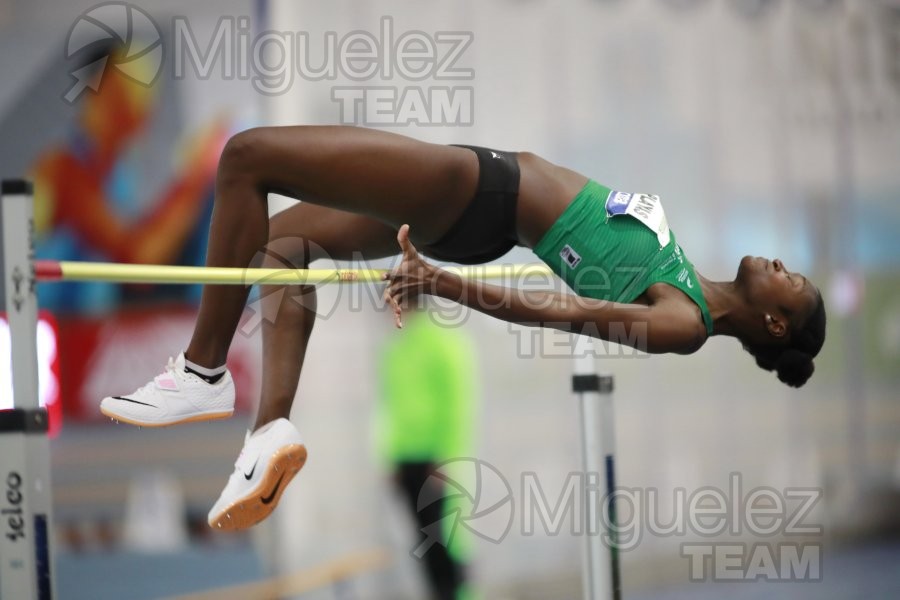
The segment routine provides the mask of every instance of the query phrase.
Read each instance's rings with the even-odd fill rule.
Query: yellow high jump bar
[[[380,282],[389,270],[381,269],[296,269],[274,268],[235,268],[125,264],[93,262],[36,260],[34,264],[35,276],[39,281],[99,281],[124,283],[188,284],[263,285],[307,285],[312,284]],[[540,264],[449,266],[443,269],[467,278],[492,279],[535,277],[549,277],[553,273],[547,266]]]

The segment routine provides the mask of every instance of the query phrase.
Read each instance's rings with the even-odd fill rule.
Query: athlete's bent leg
[[[371,218],[302,202],[275,216],[272,221],[266,255],[267,266],[284,267],[285,260],[292,268],[307,268],[312,260],[324,258],[339,260],[370,260],[397,254],[396,234],[392,228]],[[310,336],[316,317],[316,294],[314,286],[264,286],[262,290],[263,371],[261,397],[254,430],[276,419],[289,417]]]
[[[476,190],[478,175],[477,160],[473,153],[461,148],[426,143],[390,133],[352,127],[282,127],[250,130],[234,136],[227,144],[220,162],[215,203],[207,259],[207,266],[246,267],[268,239],[266,192],[281,191],[305,201],[368,216],[395,227],[409,222],[414,241],[424,244],[438,240],[464,210]],[[204,288],[198,320],[185,357],[203,367],[218,367],[224,363],[248,293],[246,287],[209,285]]]
[[[228,143],[220,159],[207,259],[208,267],[253,267],[269,237],[267,193],[278,190],[313,204],[353,213],[394,228],[409,222],[414,242],[425,245],[439,239],[465,210],[477,187],[478,163],[475,154],[466,149],[420,142],[394,134],[351,127],[291,127],[255,129],[236,135]],[[107,397],[100,403],[103,414],[137,425],[168,425],[195,420],[228,417],[233,412],[234,390],[224,364],[249,291],[243,286],[212,285],[204,287],[198,319],[188,349],[167,367],[165,373],[131,395]],[[317,215],[300,212],[290,227],[299,235],[307,225],[301,218],[315,219]],[[359,242],[345,237],[351,247]]]
[[[228,483],[209,513],[209,524],[216,529],[236,529],[248,527],[267,517],[276,506],[282,492],[305,462],[307,451],[299,432],[288,420],[309,338],[316,318],[314,286],[263,286],[263,379],[261,399],[256,423],[245,439],[245,443]],[[348,259],[361,258],[367,260],[397,253],[394,230],[375,219],[310,204],[299,204],[273,217],[264,263],[268,266],[306,268],[312,260],[320,258]]]

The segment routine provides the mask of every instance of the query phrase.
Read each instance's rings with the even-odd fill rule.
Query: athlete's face
[[[771,260],[760,257],[745,256],[741,261],[736,278],[736,282],[742,290],[749,304],[753,306],[769,336],[781,338],[790,332],[791,326],[799,326],[804,323],[816,306],[819,291],[807,278],[796,272],[790,272],[779,259]]]

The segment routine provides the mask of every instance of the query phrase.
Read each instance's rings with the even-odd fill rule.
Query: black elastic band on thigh
[[[474,146],[457,145],[474,151],[478,158],[479,166],[478,186],[475,195],[463,213],[440,240],[425,249],[425,253],[437,259],[465,264],[478,264],[497,259],[505,254],[518,243],[516,229],[516,213],[520,174],[516,153]]]

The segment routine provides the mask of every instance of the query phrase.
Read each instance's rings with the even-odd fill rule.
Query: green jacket
[[[475,377],[474,350],[459,325],[442,325],[434,323],[430,314],[409,314],[403,329],[393,332],[381,356],[379,372],[380,382],[380,401],[378,407],[376,437],[380,456],[391,465],[400,462],[441,462],[452,458],[472,456],[475,398]]]

